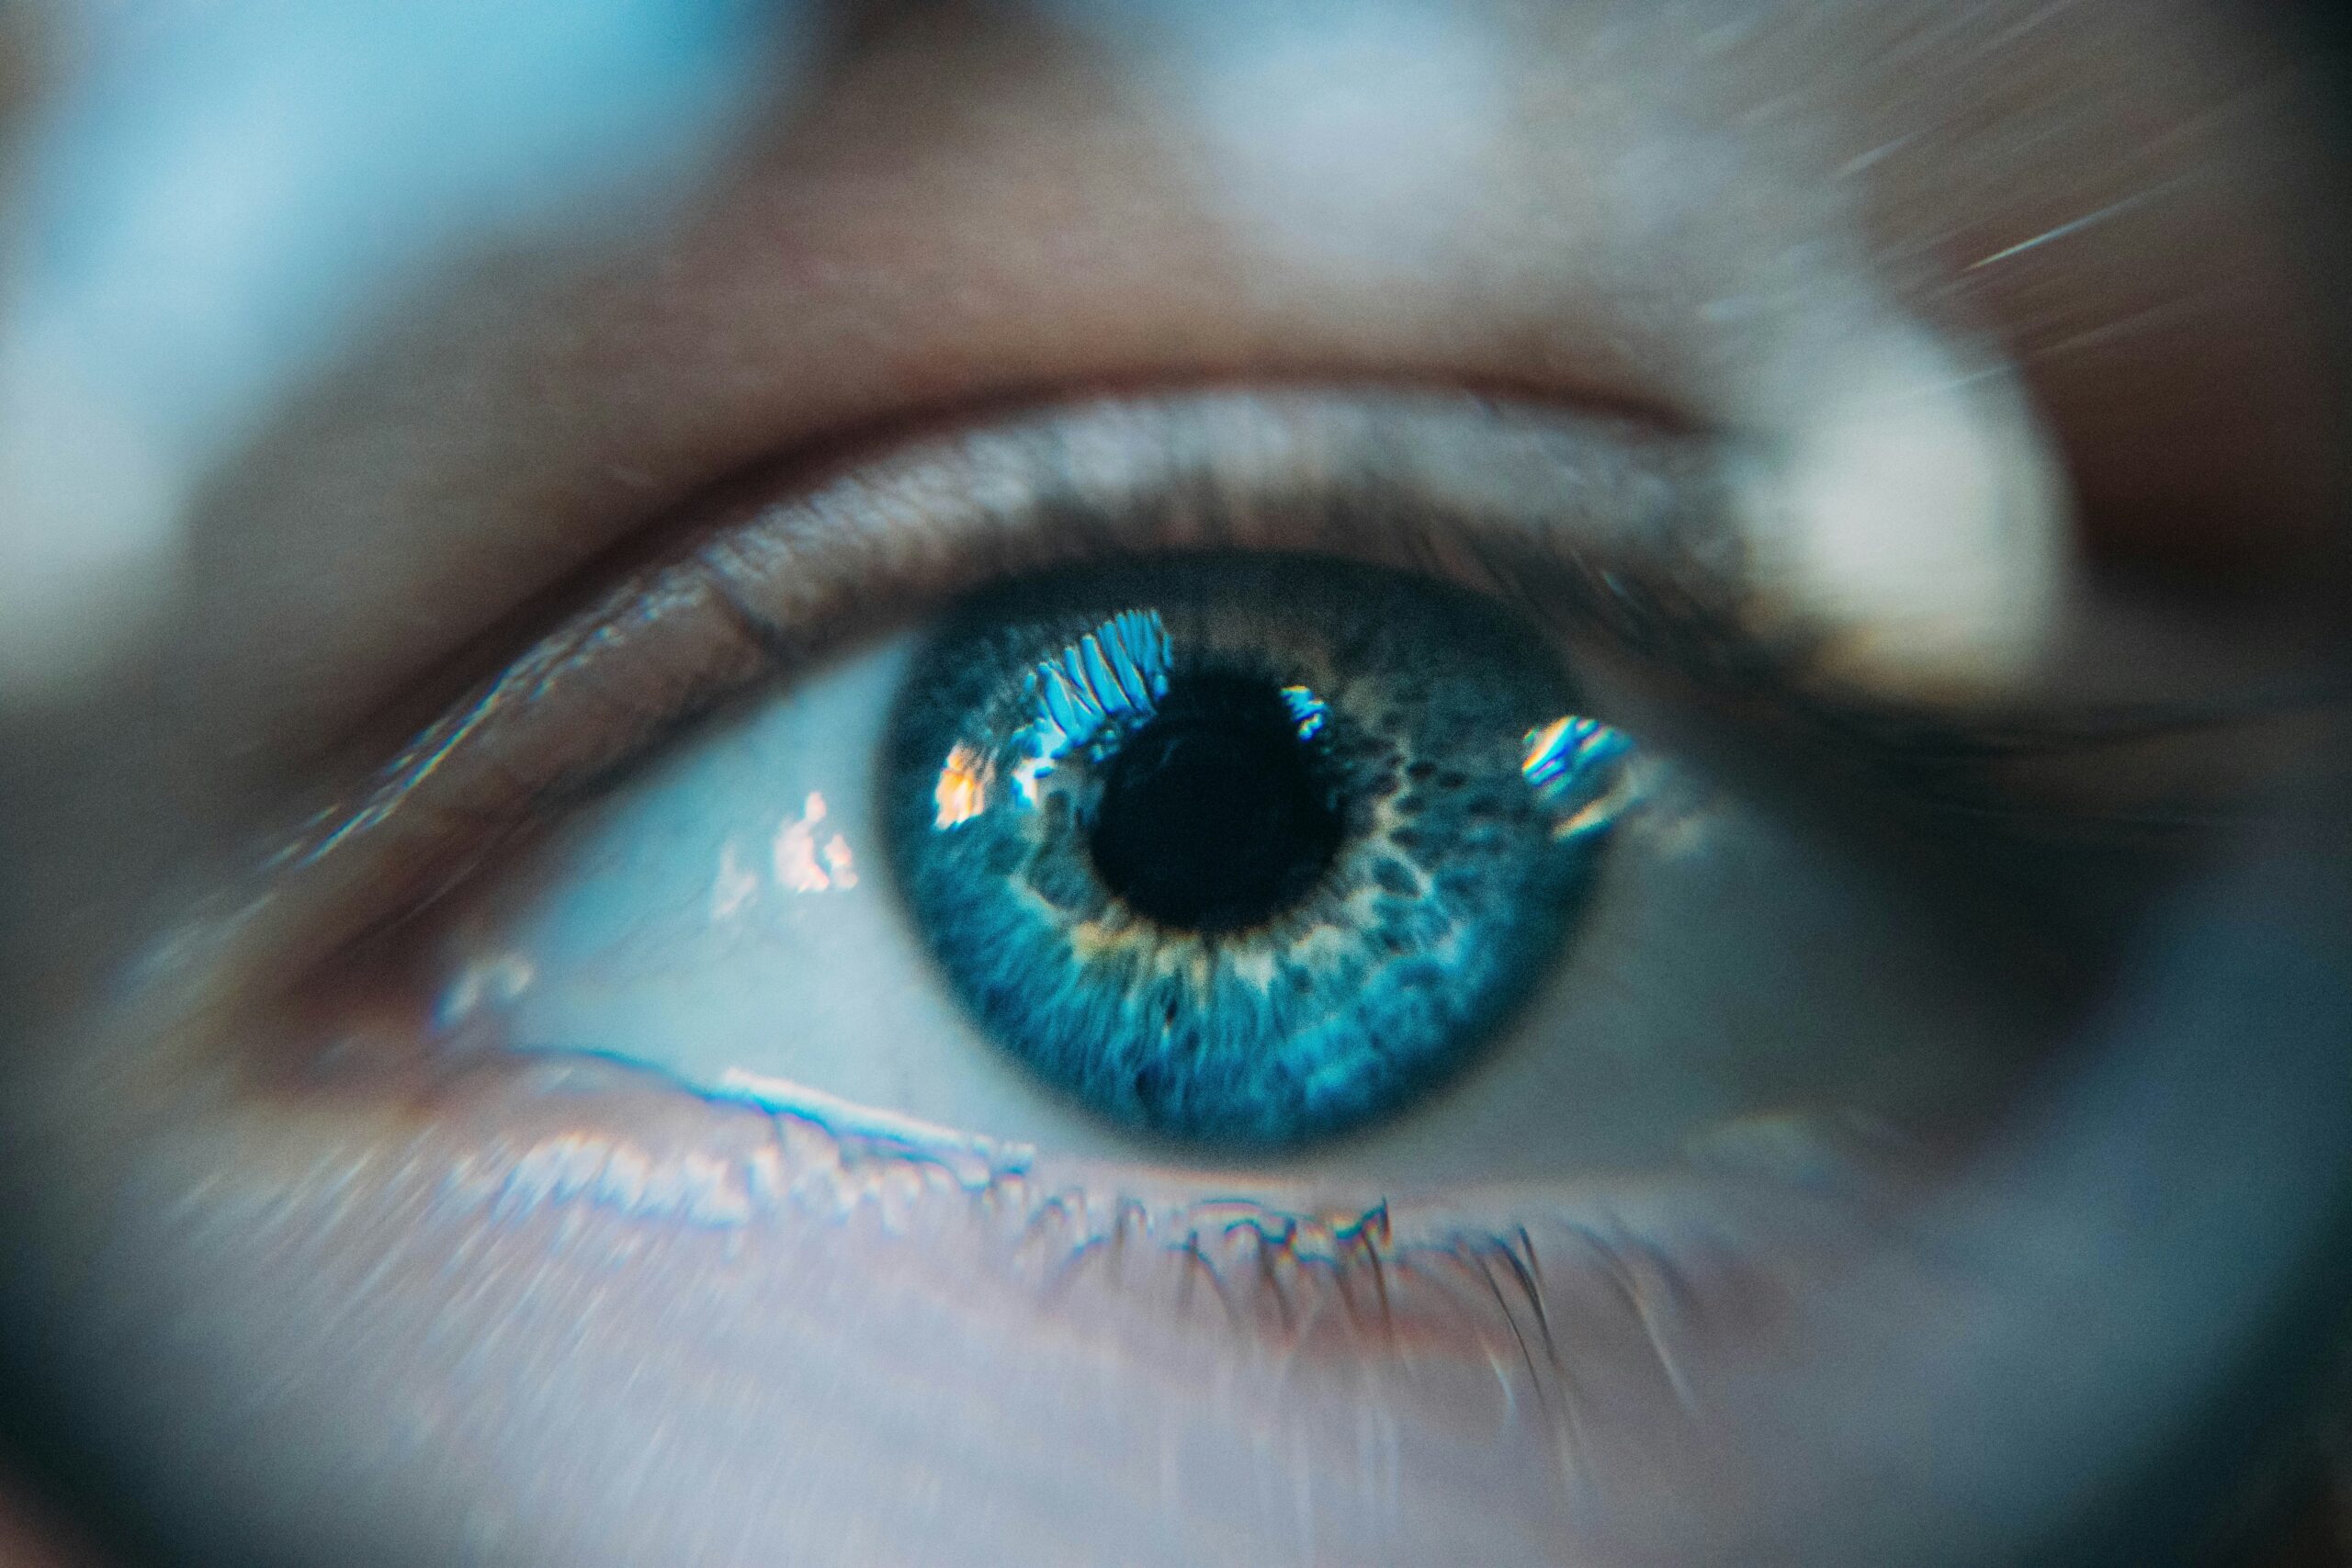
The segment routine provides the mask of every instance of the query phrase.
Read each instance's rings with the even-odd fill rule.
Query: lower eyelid
[[[239,1213],[242,1193],[292,1214],[318,1199],[335,1224],[359,1224],[354,1208],[428,1215],[413,1244],[512,1248],[592,1270],[639,1269],[649,1248],[713,1248],[726,1259],[819,1228],[848,1246],[886,1245],[905,1267],[956,1275],[972,1304],[1074,1315],[1124,1334],[1204,1333],[1277,1349],[1287,1359],[1371,1365],[1435,1354],[1496,1365],[1512,1399],[1579,1376],[1624,1376],[1623,1333],[1644,1348],[1630,1362],[1642,1378],[1735,1350],[1763,1331],[1796,1279],[1861,1242],[1933,1173],[1934,1162],[1825,1118],[1773,1117],[1726,1128],[1678,1168],[1632,1177],[1397,1193],[1361,1179],[1230,1170],[1210,1181],[1198,1172],[1052,1155],[904,1122],[782,1083],[711,1096],[639,1066],[583,1055],[426,1063],[395,1044],[369,1070],[346,1060],[242,1099],[232,1125],[238,1164],[201,1183],[204,1208]],[[317,1114],[340,1089],[367,1100],[358,1116]],[[1529,1348],[1573,1324],[1575,1338]]]
[[[269,1421],[240,1451],[266,1455],[289,1437],[334,1438],[382,1490],[425,1464],[431,1497],[485,1497],[536,1512],[551,1485],[646,1452],[645,1419],[693,1412],[659,1450],[689,1472],[667,1506],[694,1506],[703,1479],[739,1488],[771,1458],[922,1433],[918,1463],[1021,1433],[1023,1485],[1063,1474],[1091,1490],[1148,1478],[1155,1439],[1207,1444],[1247,1472],[1250,1432],[1331,1437],[1394,1454],[1397,1473],[1362,1498],[1451,1508],[1427,1467],[1473,1462],[1486,1481],[1493,1530],[1559,1529],[1562,1492],[1639,1512],[1654,1497],[1661,1441],[1679,1454],[1724,1441],[1722,1400],[1804,1329],[1807,1296],[1884,1229],[1901,1190],[1746,1151],[1680,1178],[1559,1190],[1504,1190],[1427,1201],[1265,1183],[1259,1201],[1236,1201],[1155,1171],[992,1164],[697,1097],[598,1063],[521,1074],[505,1063],[469,1084],[420,1085],[409,1115],[328,1121],[295,1095],[260,1097],[142,1135],[130,1162],[104,1173],[110,1221],[99,1290],[163,1287],[205,1356],[203,1376]],[[775,1495],[806,1529],[834,1502],[786,1485]],[[557,1501],[561,1529],[604,1512],[607,1499]],[[1108,1421],[1099,1450],[1072,1435]],[[447,1485],[449,1456],[476,1472]]]

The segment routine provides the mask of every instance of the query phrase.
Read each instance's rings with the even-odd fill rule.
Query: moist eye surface
[[[1203,1144],[1281,1147],[1345,1132],[1395,1111],[1469,1063],[1551,966],[1585,900],[1625,751],[1621,736],[1581,716],[1577,689],[1540,637],[1482,597],[1398,573],[1318,559],[1219,557],[1030,581],[966,604],[915,658],[895,704],[881,775],[888,846],[913,919],[956,995],[994,1041],[1050,1086],[1125,1126]]]

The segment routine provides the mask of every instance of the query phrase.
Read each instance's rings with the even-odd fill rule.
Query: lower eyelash
[[[732,1256],[775,1224],[859,1228],[933,1257],[957,1235],[1029,1310],[1106,1325],[1146,1304],[1145,1323],[1236,1336],[1287,1360],[1408,1370],[1431,1355],[1490,1367],[1493,1397],[1540,1415],[1555,1441],[1568,1441],[1581,1382],[1644,1368],[1657,1393],[1697,1415],[1699,1342],[1765,1332],[1802,1276],[1841,1238],[1848,1243],[1892,1193],[1859,1161],[1832,1181],[1815,1162],[1793,1183],[1755,1165],[1708,1176],[1501,1202],[1473,1223],[1473,1204],[1340,1201],[1295,1209],[1244,1197],[1149,1197],[1039,1168],[1034,1152],[872,1114],[788,1084],[750,1083],[708,1095],[638,1066],[578,1055],[521,1066],[498,1064],[508,1098],[498,1122],[552,1122],[532,1133],[514,1126],[446,1170],[433,1204],[439,1220],[594,1256],[602,1234],[617,1268],[643,1258],[642,1234],[703,1237]],[[674,1122],[684,1137],[665,1146],[644,1127]],[[1633,1365],[1599,1361],[1633,1347]]]

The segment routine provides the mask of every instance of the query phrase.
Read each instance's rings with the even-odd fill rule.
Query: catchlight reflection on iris
[[[1391,572],[1321,560],[1216,558],[1022,583],[967,604],[918,657],[902,688],[882,772],[886,831],[911,916],[956,995],[996,1041],[1046,1084],[1125,1127],[1196,1144],[1280,1148],[1338,1134],[1395,1111],[1467,1064],[1556,959],[1584,901],[1606,829],[1631,801],[1626,738],[1578,712],[1577,692],[1541,639],[1478,596]]]

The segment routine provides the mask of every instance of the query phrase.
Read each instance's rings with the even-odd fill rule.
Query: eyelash
[[[490,1117],[502,1137],[464,1156],[438,1184],[434,1204],[445,1214],[510,1227],[574,1207],[605,1209],[628,1221],[730,1242],[737,1233],[786,1212],[803,1221],[843,1226],[863,1216],[895,1235],[946,1214],[962,1240],[1031,1294],[1037,1308],[1103,1322],[1082,1300],[1091,1292],[1130,1308],[1140,1301],[1180,1318],[1200,1314],[1286,1358],[1385,1350],[1395,1371],[1410,1371],[1415,1346],[1434,1343],[1484,1359],[1506,1400],[1558,1409],[1594,1339],[1627,1317],[1657,1357],[1696,1318],[1750,1316],[1778,1288],[1765,1274],[1799,1274],[1825,1237],[1868,1220],[1871,1187],[1839,1198],[1766,1160],[1747,1165],[1733,1149],[1682,1179],[1710,1195],[1701,1206],[1655,1173],[1628,1187],[1590,1179],[1569,1192],[1529,1193],[1477,1224],[1464,1224],[1461,1203],[1317,1195],[1289,1209],[1264,1198],[1153,1195],[1148,1169],[1101,1185],[1034,1168],[1034,1151],[916,1125],[873,1124],[819,1102],[790,1110],[693,1089],[639,1065],[578,1054],[502,1082],[512,1098]],[[698,1109],[688,1153],[649,1147],[629,1133],[655,1100],[672,1111],[682,1099]],[[552,1136],[522,1130],[558,1105]],[[1850,1175],[1869,1162],[1860,1146],[1840,1149]],[[617,1098],[601,1115],[579,1111],[603,1091]],[[1572,1322],[1579,1338],[1556,1339],[1557,1325]]]

